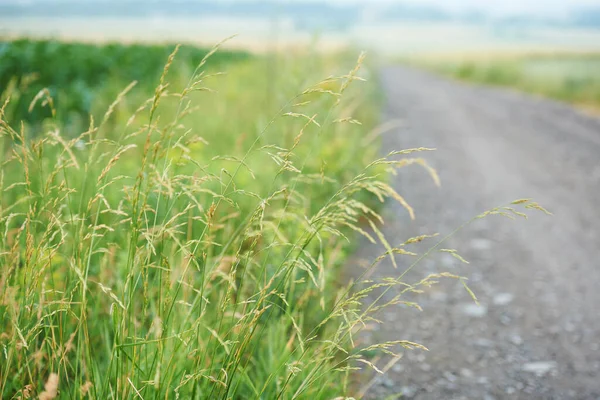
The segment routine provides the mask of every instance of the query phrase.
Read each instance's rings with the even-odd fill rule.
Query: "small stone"
[[[474,341],[475,345],[479,347],[489,348],[493,347],[494,343],[494,342],[488,339],[484,338],[479,338]]]
[[[548,328],[548,332],[551,334],[558,334],[560,331],[560,327],[556,325],[553,325]],[[541,330],[539,331],[543,333],[543,331]]]
[[[477,239],[472,239],[470,242],[470,247],[475,250],[481,251],[485,251],[491,249],[492,245],[492,243],[490,240],[482,238],[475,238]]]
[[[522,366],[522,370],[525,372],[529,372],[533,373],[537,376],[540,377],[544,376],[553,370],[557,368],[557,363],[553,361],[541,361],[539,362],[535,362],[527,363]]]
[[[400,373],[404,371],[404,366],[401,364],[395,364],[392,368],[393,372],[398,373]]]
[[[444,269],[453,269],[459,261],[451,255],[447,253],[445,253],[441,258],[441,262]]]
[[[477,378],[476,382],[481,385],[485,385],[489,384],[489,379],[487,377],[483,376],[482,376],[478,378]]]
[[[533,386],[529,385],[525,387],[523,391],[528,394],[534,394],[536,390],[537,389]]]
[[[431,370],[431,366],[429,364],[425,363],[423,363],[420,367],[423,372],[429,372]]]
[[[515,393],[516,393],[516,389],[513,387],[508,387],[505,389],[505,393],[509,395],[511,395]]]
[[[575,331],[576,329],[576,328],[575,324],[571,323],[572,322],[567,322],[564,327],[565,331],[571,333]]]
[[[470,281],[471,282],[480,282],[484,280],[484,275],[478,272],[474,272],[471,274]]]
[[[545,334],[544,330],[540,329],[535,329],[533,333],[535,337],[541,337],[545,336]]]
[[[394,385],[394,381],[391,379],[387,377],[383,379],[382,384],[384,387],[388,388],[388,389],[393,387]]]
[[[510,293],[499,293],[493,297],[493,304],[497,306],[504,306],[510,304],[514,299],[514,295]]]
[[[443,374],[446,380],[448,380],[450,382],[455,382],[457,378],[454,374],[448,371],[445,371]]]
[[[447,301],[448,295],[442,291],[432,291],[430,295],[430,296],[433,301],[440,302],[445,302]]]
[[[461,376],[465,378],[470,379],[474,376],[473,372],[469,369],[465,368],[461,368],[460,373]]]
[[[467,303],[462,306],[462,310],[465,315],[475,318],[480,318],[486,316],[488,311],[487,306],[480,304],[478,305],[474,303]]]
[[[401,393],[403,398],[413,398],[416,394],[418,389],[413,386],[404,386],[403,388],[402,386],[400,393]]]
[[[511,343],[517,346],[523,344],[523,340],[520,335],[516,334],[512,334],[514,335],[510,335],[509,339]]]
[[[505,315],[502,315],[500,318],[500,322],[504,325],[509,325],[512,321],[512,320],[509,316]]]
[[[432,321],[428,320],[424,320],[419,323],[420,330],[421,329],[427,331],[433,328],[434,325]]]

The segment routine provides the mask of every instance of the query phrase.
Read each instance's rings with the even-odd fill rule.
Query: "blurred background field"
[[[325,2],[301,1],[288,2],[246,1],[205,2],[179,1],[173,6],[162,2],[126,1],[76,2],[68,0],[57,2],[39,0],[26,2],[8,1],[0,5],[0,36],[10,40],[21,37],[100,43],[112,42],[147,43],[181,42],[206,47],[232,34],[240,35],[226,45],[231,49],[261,53],[272,50],[309,47],[315,50],[337,52],[346,49],[368,49],[372,60],[411,60],[427,64],[432,70],[473,82],[514,87],[522,90],[587,107],[598,107],[598,55],[600,51],[600,11],[595,1],[581,0],[570,3],[555,1],[538,6],[536,2],[493,2],[485,6],[469,0],[455,0],[442,4],[434,0],[426,1]]]
[[[469,82],[508,87],[573,104],[592,112],[597,112],[600,108],[600,53],[592,52],[581,53],[568,51],[550,52],[538,52],[533,51],[522,53],[515,52],[511,53],[504,52],[473,54],[451,54],[428,56],[408,60],[408,62],[448,76]]]
[[[98,117],[122,89],[133,81],[139,82],[138,90],[140,95],[147,96],[151,94],[162,72],[163,64],[174,47],[170,45],[124,45],[116,43],[101,45],[62,42],[55,40],[37,40],[22,39],[0,43],[0,83],[5,99],[11,95],[11,104],[5,111],[6,115],[13,120],[23,120],[39,123],[50,116],[50,110],[44,109],[28,110],[32,99],[42,88],[47,88],[54,100],[58,119],[68,125],[75,124],[75,129],[82,129],[82,123],[87,125],[90,113]],[[188,46],[180,50],[180,62],[175,65],[175,73],[182,75],[189,73],[197,66],[208,51]],[[211,67],[217,69],[227,64],[234,64],[251,58],[247,52],[220,52],[212,58]]]

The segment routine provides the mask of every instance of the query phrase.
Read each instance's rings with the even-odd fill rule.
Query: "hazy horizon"
[[[595,12],[586,13],[573,10],[593,4],[591,0],[572,0],[568,5],[560,0],[489,0],[484,7],[477,0],[327,0],[320,2],[312,0],[292,0],[283,2],[248,0],[232,0],[216,2],[125,0],[79,0],[0,0],[0,37],[49,37],[70,40],[99,41],[180,41],[211,44],[232,34],[240,34],[235,42],[240,47],[256,49],[288,44],[293,45],[311,43],[318,39],[319,45],[325,48],[338,47],[350,45],[376,49],[386,53],[511,50],[516,49],[541,49],[600,50],[600,5]],[[546,14],[512,18],[508,10],[534,10],[544,8]],[[556,13],[561,9],[569,8],[571,12]],[[475,11],[478,6],[486,12],[479,14]]]
[[[398,5],[404,5],[414,7],[431,7],[449,12],[479,12],[494,16],[502,16],[524,14],[540,17],[559,17],[564,13],[589,8],[600,9],[600,2],[596,0],[487,0],[483,4],[481,0],[323,0],[319,1],[313,0],[289,0],[281,3],[273,0],[267,0],[262,3],[275,3],[282,6],[293,4],[314,4],[319,3],[340,6],[364,6],[376,8]],[[59,5],[75,1],[63,0],[0,0],[0,5],[9,5],[26,6],[44,3]],[[110,3],[129,3],[140,2],[140,0],[79,0],[75,3],[100,5]],[[172,4],[183,3],[187,0],[152,0],[146,1],[149,5]],[[223,4],[239,4],[255,2],[255,0],[225,0],[218,3]],[[207,4],[216,4],[211,2],[203,1]]]

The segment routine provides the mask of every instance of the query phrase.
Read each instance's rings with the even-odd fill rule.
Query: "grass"
[[[600,111],[600,54],[594,53],[580,53],[558,52],[550,53],[503,54],[480,56],[475,55],[438,57],[433,57],[417,61],[417,63],[440,73],[462,80],[485,84],[515,88],[527,92],[577,105],[581,107]]]
[[[2,398],[55,398],[330,399],[361,392],[352,385],[353,371],[362,367],[378,368],[368,360],[373,353],[397,354],[404,349],[425,348],[418,344],[400,340],[365,347],[352,339],[382,308],[403,304],[402,295],[429,286],[442,277],[464,279],[450,274],[436,274],[407,285],[401,278],[428,253],[411,263],[400,276],[374,282],[361,279],[345,288],[334,284],[358,233],[387,249],[369,268],[387,258],[403,266],[399,258],[415,256],[407,249],[427,237],[413,238],[393,247],[381,233],[377,205],[388,199],[402,203],[412,214],[412,208],[386,182],[386,174],[415,163],[427,167],[435,181],[438,177],[416,153],[430,149],[406,149],[378,159],[376,86],[362,82],[363,57],[350,64],[346,55],[326,56],[300,52],[261,57],[251,56],[211,66],[214,49],[203,53],[195,68],[189,68],[194,51],[172,46],[170,55],[139,79],[155,81],[129,84],[109,72],[102,83],[92,89],[93,103],[85,126],[70,107],[69,89],[55,99],[46,87],[33,94],[23,73],[3,93],[0,115],[0,266],[0,393]],[[517,210],[497,208],[487,214],[520,215]],[[30,99],[24,119],[16,106],[23,99]],[[382,304],[386,291],[399,288],[400,294]],[[524,199],[512,207],[538,208],[537,204]],[[364,304],[368,293],[382,293],[374,303]],[[124,89],[116,95],[112,89],[120,84]]]

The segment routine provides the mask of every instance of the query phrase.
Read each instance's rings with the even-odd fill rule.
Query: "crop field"
[[[502,54],[482,56],[451,56],[436,58],[432,57],[423,62],[430,69],[462,80],[493,85],[511,87],[531,93],[570,103],[586,108],[596,110],[600,109],[600,54],[594,53],[557,52],[557,53],[520,53],[510,55]]]

